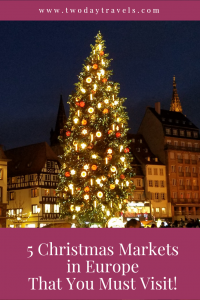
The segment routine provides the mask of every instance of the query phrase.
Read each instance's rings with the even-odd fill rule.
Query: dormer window
[[[171,133],[171,129],[170,128],[166,128],[166,134],[170,135]]]
[[[142,139],[140,139],[140,143],[142,143]]]
[[[172,122],[172,119],[169,119],[169,122]]]
[[[158,158],[156,156],[155,161],[156,162],[158,162]]]
[[[146,161],[150,161],[150,157],[145,158],[148,160]]]
[[[187,131],[187,137],[191,137],[191,131]]]
[[[190,123],[189,121],[189,125],[192,125],[191,121]]]
[[[165,118],[162,118],[162,121],[165,121]]]
[[[147,152],[148,154],[148,149],[147,148],[144,149],[146,154]]]
[[[185,124],[187,122],[184,121],[181,123]]]
[[[179,120],[176,120],[177,125],[179,122]]]

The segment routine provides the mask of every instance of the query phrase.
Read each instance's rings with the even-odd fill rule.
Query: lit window
[[[29,180],[32,181],[34,180],[34,175],[29,175]]]
[[[173,135],[177,135],[178,133],[177,129],[173,129]]]
[[[166,134],[170,134],[169,135],[171,134],[171,129],[170,128],[166,128]]]
[[[156,213],[159,213],[160,209],[161,208],[156,208]]]
[[[178,146],[178,141],[174,141],[174,146]]]
[[[35,189],[31,189],[31,198],[37,197],[38,196],[38,192],[37,188]]]
[[[175,192],[172,193],[172,198],[176,199],[177,197],[177,193]]]
[[[180,136],[184,136],[185,134],[184,130],[180,130]]]
[[[159,193],[155,193],[155,199],[158,200],[159,198]]]
[[[33,205],[32,208],[32,212],[33,214],[37,214],[37,205]]]
[[[182,147],[185,147],[185,142],[182,141],[181,144]]]
[[[188,147],[191,148],[192,148],[192,143],[190,142],[188,142]]]
[[[35,228],[35,224],[27,224],[26,223],[25,228]]]
[[[50,194],[50,190],[48,189],[44,189],[44,192],[45,196],[49,196]]]
[[[16,214],[18,215],[22,214],[22,209],[16,209]]]
[[[45,175],[45,180],[50,180],[50,175]]]
[[[198,138],[198,132],[195,132],[194,130],[193,135],[195,138]]]
[[[54,204],[54,213],[59,213],[59,205],[58,204]]]
[[[167,144],[170,145],[171,145],[171,140],[167,140]]]
[[[176,179],[174,177],[172,180],[172,185],[175,186],[176,186]]]
[[[175,158],[174,152],[170,152],[170,158],[173,159]]]
[[[191,137],[191,131],[187,131],[187,137]]]
[[[45,213],[50,213],[50,204],[45,204]]]
[[[162,208],[162,214],[166,214],[166,208]]]
[[[0,169],[0,180],[4,179],[3,178],[3,169]]]

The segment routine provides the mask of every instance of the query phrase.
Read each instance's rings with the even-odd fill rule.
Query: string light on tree
[[[128,147],[129,143],[127,139],[127,123],[128,117],[122,102],[126,100],[118,96],[120,90],[118,84],[111,81],[112,72],[109,67],[111,62],[106,51],[105,43],[100,32],[95,38],[95,42],[82,70],[78,77],[78,81],[75,85],[75,91],[69,98],[69,117],[64,129],[66,134],[60,138],[63,147],[64,153],[62,157],[62,164],[57,191],[59,195],[60,213],[62,217],[69,216],[73,221],[78,223],[78,226],[84,227],[87,222],[104,224],[112,217],[120,216],[122,210],[125,211],[127,203],[124,199],[127,199],[127,194],[131,194],[133,189],[133,185],[130,180],[131,166],[132,157]]]

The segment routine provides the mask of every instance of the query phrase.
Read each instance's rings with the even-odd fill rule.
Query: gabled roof
[[[143,136],[140,134],[128,134],[128,139],[131,139],[132,141],[130,145],[129,146],[131,149],[132,154],[133,152],[133,156],[135,156],[140,163],[147,165],[164,165],[161,162],[151,151]],[[147,159],[150,158],[150,160]]]
[[[40,143],[26,146],[8,150],[5,153],[8,159],[12,159],[11,160],[8,164],[8,177],[12,177],[16,176],[40,173],[45,164],[46,160],[57,161],[58,163],[58,158],[57,156],[46,142],[42,142],[44,143]]]
[[[1,144],[0,146],[0,160],[6,160],[7,158],[3,150]]]
[[[149,109],[157,118],[163,125],[171,126],[176,127],[192,129],[198,129],[198,127],[193,124],[187,117],[180,112],[171,111],[162,109],[160,110],[160,114],[157,113],[155,109],[155,108],[148,107],[147,109]]]

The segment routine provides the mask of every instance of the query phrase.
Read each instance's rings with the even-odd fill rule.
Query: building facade
[[[170,111],[161,109],[160,107],[160,103],[156,103],[155,108],[147,108],[146,112],[139,129],[139,133],[143,134],[152,152],[159,158],[162,163],[166,165],[167,177],[167,187],[169,199],[168,200],[171,205],[173,219],[196,218],[200,218],[200,196],[199,192],[200,180],[200,148],[199,129],[183,114],[181,105],[176,88],[175,80],[174,78],[172,100],[171,102]]]
[[[131,148],[133,154],[141,164],[142,171],[144,175],[144,194],[145,202],[148,203],[149,207],[147,205],[145,208],[148,213],[156,219],[160,218],[165,219],[171,219],[171,207],[168,201],[167,192],[166,171],[166,167],[150,150],[144,138],[140,133],[135,135],[131,135],[131,141],[132,139]]]
[[[7,221],[7,227],[14,227],[33,228],[42,227],[54,223],[61,222],[59,219],[59,205],[57,204],[57,200],[55,190],[56,189],[58,180],[59,164],[58,158],[47,143],[40,143],[32,145],[13,149],[6,151],[6,155],[10,160],[8,163],[8,184],[7,188],[8,192],[8,199],[7,212],[8,216]]]
[[[7,200],[7,164],[9,160],[6,157],[2,148],[2,146],[0,146],[0,228],[5,228],[6,226],[6,218]]]

